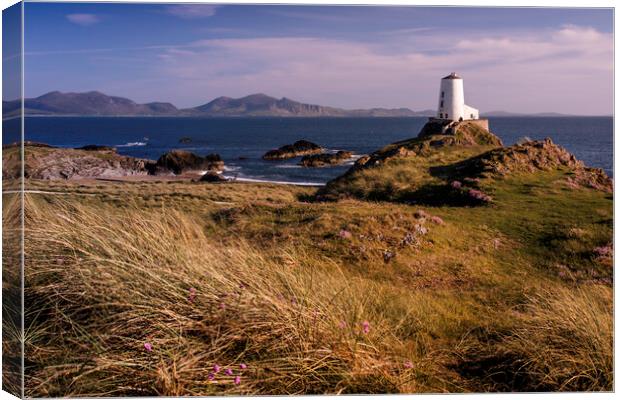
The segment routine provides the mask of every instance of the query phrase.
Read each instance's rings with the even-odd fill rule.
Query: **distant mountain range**
[[[417,117],[436,116],[436,111],[429,109],[416,111],[406,108],[389,109],[385,108],[357,109],[344,109],[303,103],[286,98],[279,99],[263,94],[253,94],[241,98],[219,97],[205,104],[191,108],[180,109],[168,102],[155,102],[140,104],[126,98],[108,95],[95,91],[80,93],[65,93],[54,91],[38,97],[25,99],[25,115],[110,116],[188,116],[211,117]],[[506,117],[513,116],[552,117],[569,116],[571,115],[551,112],[530,114],[501,111],[493,111],[480,114],[484,117]],[[3,119],[19,115],[21,103],[18,99],[11,101],[3,101]]]
[[[370,117],[392,117],[431,116],[435,114],[434,110],[413,111],[407,108],[392,109],[380,108],[350,110],[302,103],[286,98],[279,99],[262,94],[254,94],[240,98],[219,97],[205,104],[193,108],[179,109],[170,103],[158,102],[139,104],[127,98],[111,96],[95,91],[83,93],[63,93],[54,91],[35,98],[25,99],[25,115],[135,116],[193,116],[216,117]],[[20,103],[19,99],[11,101],[3,101],[3,110],[4,118],[19,115]]]

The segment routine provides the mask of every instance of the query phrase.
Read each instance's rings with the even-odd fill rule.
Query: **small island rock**
[[[314,143],[304,140],[299,140],[292,144],[286,145],[281,147],[277,149],[271,150],[263,155],[263,159],[268,160],[280,160],[292,158],[302,156],[321,153],[324,150],[320,146]]]
[[[202,175],[202,176],[199,181],[202,182],[209,182],[213,183],[222,182],[226,182],[229,180],[228,179],[222,176],[222,175],[212,171],[210,171]]]
[[[158,174],[170,171],[177,175],[187,171],[197,170],[202,171],[223,171],[224,167],[224,162],[218,154],[211,154],[203,157],[187,151],[181,150],[172,150],[159,157],[159,158],[155,164],[153,174]]]
[[[301,160],[299,164],[305,167],[321,167],[340,164],[352,157],[352,152],[346,151],[339,151],[333,154],[327,153],[316,154],[304,156]]]

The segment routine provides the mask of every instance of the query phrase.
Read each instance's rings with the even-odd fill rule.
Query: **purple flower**
[[[612,257],[613,255],[613,250],[612,246],[608,244],[608,245],[597,247],[593,250],[594,254],[598,257],[604,258],[607,257]]]
[[[147,352],[151,352],[153,349],[152,344],[148,342],[146,342],[145,344],[144,342],[144,347]]]
[[[471,189],[468,192],[469,197],[482,202],[489,202],[493,199],[491,197],[479,190]]]
[[[455,189],[460,189],[462,187],[462,183],[459,181],[452,181],[451,183],[451,187]]]
[[[406,369],[410,369],[413,368],[413,363],[411,361],[407,361],[403,364]]]
[[[245,363],[241,363],[239,366],[239,368],[243,370],[243,369],[247,369],[247,365]]]
[[[209,373],[207,378],[209,381],[213,381],[215,378],[215,377],[214,373]]]
[[[226,370],[225,368],[225,374],[229,376],[233,375],[233,372],[231,368],[227,368]]]
[[[214,364],[212,368],[215,373],[218,373],[221,369],[221,368],[218,364]]]
[[[368,321],[364,321],[362,324],[362,331],[364,334],[368,334],[370,331],[370,323]]]
[[[226,307],[225,303],[221,302],[223,303],[220,303],[219,308],[221,309],[225,309]]]
[[[241,377],[240,376],[236,376],[234,380],[234,384],[237,385],[239,385],[241,381]]]
[[[196,289],[192,287],[193,288],[189,288],[189,294],[188,298],[189,302],[193,302],[195,298],[196,294]]]

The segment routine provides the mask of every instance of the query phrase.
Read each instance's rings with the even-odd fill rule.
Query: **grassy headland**
[[[492,391],[607,390],[613,389],[612,250],[612,195],[604,188],[591,187],[588,172],[571,163],[544,163],[535,168],[492,169],[510,162],[493,152],[499,144],[481,141],[421,145],[421,139],[388,147],[369,157],[373,165],[360,165],[317,193],[317,189],[264,184],[176,182],[27,181],[27,187],[35,192],[26,195],[26,395],[34,396],[168,395],[336,393],[396,393]],[[486,153],[483,169],[457,167],[461,161]],[[15,206],[5,202],[5,214]]]

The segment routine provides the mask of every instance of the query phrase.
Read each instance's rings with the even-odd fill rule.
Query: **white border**
[[[166,0],[135,1],[108,0],[109,3],[185,3],[240,4],[269,4],[344,5],[385,5],[452,6],[511,7],[552,7],[573,8],[616,8],[613,0],[592,0],[588,1],[566,0],[505,0],[500,2],[487,0],[453,0],[449,1],[389,0],[385,1],[381,0],[370,1],[358,0],[316,0],[312,1],[290,0],[282,2],[263,0],[191,1]],[[556,398],[575,400],[588,399],[599,399],[616,397],[614,393],[548,393],[526,394],[522,393],[506,394],[493,394],[472,394],[462,395],[450,394],[422,395],[381,395],[381,399],[390,398],[412,400],[421,396],[437,399],[445,399],[456,396],[471,399],[487,399],[518,398],[525,397],[529,399]],[[618,171],[619,162],[617,156],[620,145],[615,139],[616,121],[614,117],[614,172]],[[615,335],[614,334],[614,378],[618,377],[615,368],[619,352]],[[618,106],[615,100],[618,84],[615,78],[615,69],[614,67],[614,115],[618,115]],[[16,3],[16,0],[0,0],[1,9],[4,9]],[[614,329],[618,308],[618,299],[614,295]],[[3,390],[0,394],[0,400],[15,398]],[[618,233],[617,222],[614,217],[614,244]],[[614,10],[614,49],[616,41],[616,15]],[[614,61],[616,67],[618,64],[618,54],[614,50]],[[104,1],[89,0],[73,1],[95,3]],[[616,215],[619,205],[614,201],[614,215]],[[249,397],[227,397],[227,399],[241,399]],[[22,103],[24,95],[24,86],[22,80]],[[47,2],[39,0],[29,0],[29,2]],[[311,396],[295,396],[299,398],[308,398]],[[0,208],[2,205],[2,200],[0,195]],[[320,398],[334,397],[336,396],[324,396]],[[617,191],[614,188],[614,199]],[[22,77],[24,65],[22,61]],[[614,262],[614,276],[616,271]],[[24,44],[22,39],[22,52]],[[0,81],[0,93],[2,88]],[[0,229],[0,241],[2,234]],[[614,379],[614,391],[616,386]],[[22,19],[22,30],[24,21]],[[2,39],[0,29],[0,40]],[[2,153],[0,148],[0,158]]]

